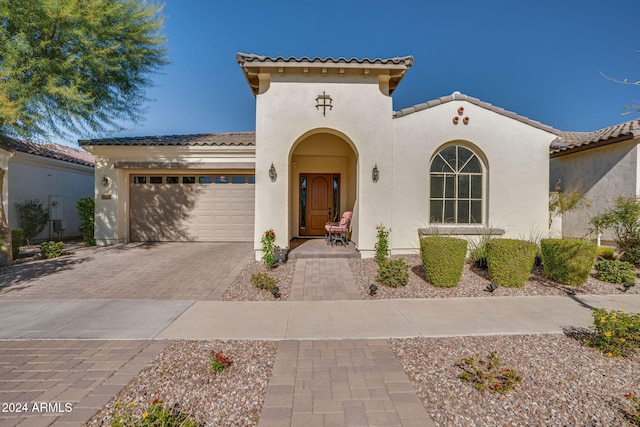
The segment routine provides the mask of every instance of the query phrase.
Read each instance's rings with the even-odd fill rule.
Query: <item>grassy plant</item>
[[[629,417],[630,419],[635,425],[640,426],[640,398],[633,393],[628,393],[623,396],[631,402],[634,408],[633,413]]]
[[[463,371],[460,375],[460,379],[464,382],[471,382],[478,391],[488,390],[493,393],[508,393],[514,389],[515,385],[521,382],[522,378],[515,370],[502,366],[495,350],[483,358],[478,354],[463,359],[458,365]]]
[[[170,427],[196,427],[198,424],[191,420],[188,415],[179,412],[176,406],[172,408],[165,408],[164,403],[155,398],[145,411],[139,415],[135,414],[140,412],[133,401],[126,405],[117,402],[114,404],[116,411],[110,426],[115,427],[153,427],[157,426]]]
[[[598,257],[607,260],[615,260],[615,256],[613,248],[608,247],[604,246],[601,246],[597,248],[596,255]]]
[[[409,276],[408,271],[409,267],[403,258],[388,260],[379,264],[376,277],[376,282],[388,286],[395,288],[401,286],[405,286],[408,282]]]
[[[252,274],[251,279],[251,283],[258,288],[268,290],[270,290],[276,286],[277,280],[265,273],[255,273],[257,274]]]

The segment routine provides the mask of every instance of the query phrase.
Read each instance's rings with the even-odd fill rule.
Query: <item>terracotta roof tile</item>
[[[95,163],[93,155],[83,150],[79,150],[74,148],[54,143],[36,143],[0,135],[0,148],[10,151],[16,151],[34,155],[73,163],[93,167]]]
[[[84,140],[79,141],[80,146],[187,146],[255,146],[255,132],[235,132],[233,133],[201,134],[171,135],[134,137],[111,138]]]
[[[325,58],[304,56],[300,58],[291,56],[287,57],[280,56],[276,57],[263,56],[254,54],[241,53],[237,53],[236,58],[237,62],[241,64],[248,63],[310,63],[348,64],[360,64],[399,65],[404,65],[410,68],[413,64],[414,58],[410,56],[387,58],[347,58],[341,57],[337,58],[327,57]]]
[[[562,132],[550,126],[545,125],[539,122],[517,114],[499,107],[494,106],[491,104],[458,92],[454,92],[452,95],[445,96],[406,108],[400,110],[393,113],[393,118],[399,118],[420,111],[457,100],[463,100],[480,107],[540,129],[554,134],[558,135]]]
[[[590,132],[561,132],[559,136],[551,145],[551,155],[560,155],[589,148],[617,141],[629,140],[640,137],[640,118]]]

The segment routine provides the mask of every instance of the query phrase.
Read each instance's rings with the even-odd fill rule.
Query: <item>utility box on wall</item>
[[[51,221],[59,221],[63,220],[63,200],[62,196],[56,195],[48,195],[48,206],[50,218]]]

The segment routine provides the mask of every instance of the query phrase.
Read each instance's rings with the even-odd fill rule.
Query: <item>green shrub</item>
[[[11,229],[11,233],[12,249],[13,259],[15,260],[19,258],[20,248],[23,239],[24,233],[21,228]]]
[[[380,265],[386,261],[389,254],[389,241],[388,241],[391,230],[385,228],[382,224],[375,227],[377,232],[376,235],[375,251],[376,253],[375,258],[376,262]]]
[[[602,246],[601,247],[597,247],[596,254],[597,257],[607,260],[615,260],[615,257],[613,248]]]
[[[20,226],[23,230],[24,234],[24,238],[30,246],[32,239],[44,230],[49,220],[49,214],[48,209],[44,208],[41,202],[36,199],[15,203],[18,214]]]
[[[405,286],[408,282],[409,276],[408,271],[409,267],[403,258],[398,258],[400,259],[388,260],[380,263],[377,272],[376,281],[381,284],[395,288],[401,286]]]
[[[60,241],[61,242],[49,241],[47,242],[42,242],[40,246],[40,252],[42,257],[46,259],[50,259],[58,257],[62,255],[64,248],[64,242]]]
[[[457,285],[461,277],[466,257],[467,245],[467,241],[463,239],[439,236],[429,236],[421,239],[420,244],[421,255],[426,278],[432,285],[440,287],[451,287]]]
[[[261,289],[270,290],[276,286],[277,280],[265,273],[259,273],[255,274],[252,274],[251,279],[252,284],[257,287]]]
[[[595,268],[597,271],[597,278],[600,280],[611,283],[618,284],[629,282],[635,282],[636,276],[634,266],[631,264],[623,261],[611,260],[603,260],[596,263]]]
[[[275,264],[275,248],[274,244],[276,237],[273,229],[268,229],[264,234],[261,240],[263,256],[263,263],[267,269],[272,268]]]
[[[91,198],[82,198],[75,202],[78,217],[81,223],[80,228],[82,235],[83,242],[88,245],[95,246],[96,244],[94,235],[95,225],[95,199],[90,197]]]
[[[609,357],[627,356],[631,351],[636,350],[640,342],[640,313],[626,313],[621,311],[615,310],[608,311],[600,308],[595,308],[592,312],[594,320],[594,324],[590,327],[596,334],[591,338],[583,340],[585,343],[602,351]]]
[[[606,229],[613,229],[618,250],[622,255],[620,260],[632,263],[637,267],[640,267],[640,198],[636,196],[627,197],[621,196],[615,199],[613,208],[607,209],[602,213],[591,218],[589,227],[591,232],[599,233]]]
[[[626,238],[618,242],[618,249],[622,254],[620,258],[621,261],[629,262],[630,263],[637,267],[640,267],[640,230],[635,234],[626,236]]]
[[[572,239],[541,239],[542,260],[545,273],[552,279],[564,284],[575,285],[583,284],[587,279],[594,263],[596,251],[596,245],[587,241]]]
[[[496,239],[487,243],[487,258],[488,272],[492,280],[501,286],[508,287],[521,287],[527,282],[535,261],[537,250],[537,244],[520,240],[506,239]]]

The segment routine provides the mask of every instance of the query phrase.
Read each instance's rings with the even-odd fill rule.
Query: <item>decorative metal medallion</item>
[[[316,108],[319,112],[321,108],[322,110],[323,116],[326,116],[326,112],[328,108],[328,110],[332,110],[332,100],[331,96],[326,94],[324,90],[322,94],[317,96],[316,101]]]

